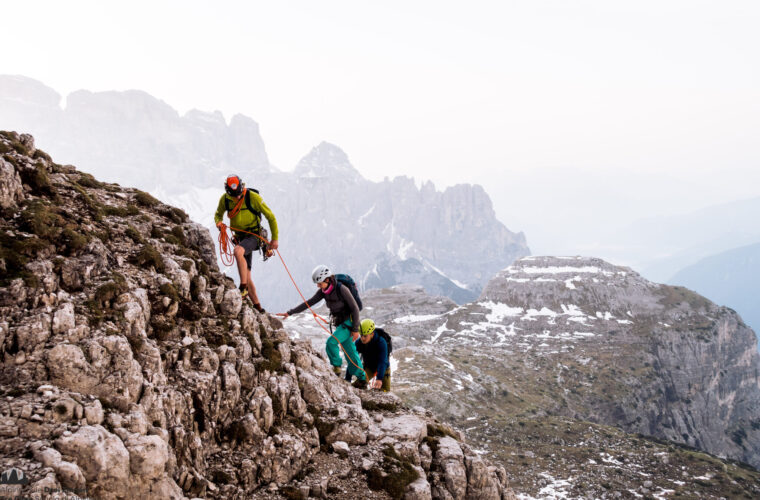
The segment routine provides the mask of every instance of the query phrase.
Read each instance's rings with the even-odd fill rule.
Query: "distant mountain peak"
[[[325,141],[323,141],[316,146],[305,156],[301,159],[293,171],[298,177],[315,178],[334,178],[340,176],[352,180],[358,180],[363,178],[357,169],[351,164],[347,155],[342,149],[335,145]]]

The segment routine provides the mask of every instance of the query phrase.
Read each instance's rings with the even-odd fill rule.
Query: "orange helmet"
[[[229,175],[226,180],[224,185],[226,191],[230,196],[237,197],[241,195],[243,191],[243,183],[239,176],[235,175]]]

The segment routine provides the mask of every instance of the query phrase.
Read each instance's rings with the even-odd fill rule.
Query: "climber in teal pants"
[[[317,293],[306,302],[300,304],[284,313],[278,313],[278,316],[285,318],[303,311],[324,299],[332,319],[332,324],[337,325],[331,337],[326,340],[326,351],[330,362],[336,375],[340,376],[342,363],[340,351],[344,349],[347,363],[346,380],[351,380],[354,375],[357,379],[353,386],[360,388],[366,388],[367,384],[366,375],[354,343],[359,337],[359,332],[361,321],[359,307],[350,289],[339,281],[327,266],[321,265],[316,267],[312,274],[312,279],[318,288]]]
[[[355,346],[355,340],[351,332],[352,324],[352,320],[347,320],[336,328],[332,336],[327,339],[326,346],[326,351],[329,359],[332,366],[340,368],[342,364],[340,353],[341,349],[338,344],[342,345],[344,353],[347,357],[346,361],[347,365],[346,379],[350,381],[352,376],[356,376],[360,380],[365,378],[362,363]]]

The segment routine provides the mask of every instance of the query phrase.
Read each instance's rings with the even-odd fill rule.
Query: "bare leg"
[[[245,249],[241,246],[237,245],[234,249],[233,253],[236,260],[240,278],[240,283],[241,285],[249,283],[246,280],[250,277],[250,273],[247,266],[244,256]]]
[[[251,299],[254,304],[260,304],[259,298],[258,298],[255,286],[253,282],[250,269],[247,269],[247,288]]]

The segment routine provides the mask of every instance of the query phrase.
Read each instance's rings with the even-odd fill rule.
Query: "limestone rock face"
[[[0,159],[0,208],[8,208],[14,205],[22,196],[22,183],[18,174],[12,165],[4,159]]]
[[[72,167],[57,165],[35,149],[32,138],[0,132],[1,156],[14,170],[2,169],[1,187],[23,180],[21,192],[13,188],[12,216],[1,220],[3,272],[0,290],[0,469],[19,468],[31,481],[18,492],[31,497],[42,488],[58,488],[78,496],[108,499],[147,498],[247,498],[295,491],[328,495],[336,488],[394,488],[412,498],[437,498],[431,485],[443,485],[441,492],[489,491],[504,499],[511,495],[505,478],[487,468],[465,465],[478,462],[467,446],[451,438],[442,445],[457,460],[432,455],[427,429],[438,424],[432,417],[410,414],[395,396],[357,390],[334,375],[328,361],[306,341],[293,341],[276,318],[255,312],[215,265],[211,236],[177,210],[137,190],[100,182]],[[34,176],[18,173],[31,164],[36,170]],[[325,467],[343,470],[335,479]]]
[[[520,421],[526,412],[540,416],[558,416],[620,427],[630,433],[647,435],[684,444],[718,455],[760,466],[760,361],[756,335],[733,310],[715,304],[688,289],[649,282],[634,271],[591,257],[525,257],[499,272],[484,289],[478,300],[457,308],[414,289],[399,287],[367,294],[364,301],[374,318],[380,318],[394,337],[394,354],[399,360],[401,379],[397,381],[397,391],[410,403],[421,404],[461,426],[471,426],[470,436],[480,447],[499,448],[491,443],[495,420],[506,415]],[[432,372],[446,380],[446,384],[426,384]],[[482,467],[472,464],[467,466],[472,477]]]

